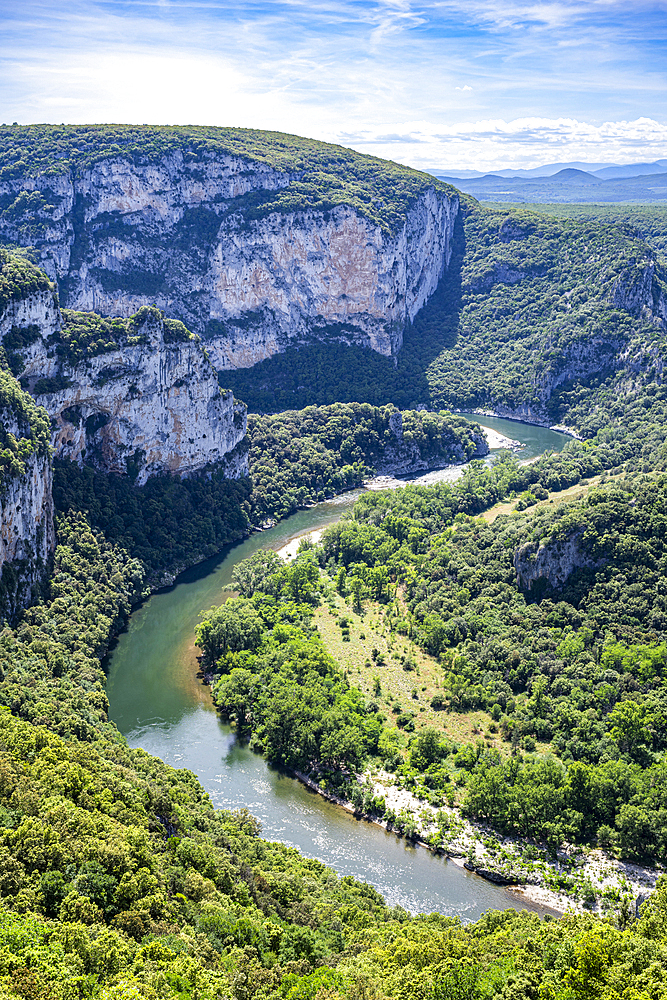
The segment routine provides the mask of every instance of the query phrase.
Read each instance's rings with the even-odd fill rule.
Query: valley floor
[[[658,864],[648,867],[622,861],[602,850],[565,845],[554,858],[543,845],[519,837],[503,836],[484,824],[465,819],[458,808],[460,795],[454,786],[443,797],[448,803],[437,807],[413,793],[405,779],[376,767],[356,777],[365,796],[383,799],[391,822],[376,815],[369,816],[385,828],[392,828],[485,877],[509,887],[524,898],[559,913],[569,910],[605,913],[621,909],[631,913],[653,889],[666,868]],[[484,711],[446,712],[434,708],[431,701],[443,687],[443,665],[405,637],[392,632],[390,618],[401,605],[400,591],[393,606],[365,601],[362,609],[353,609],[350,599],[332,593],[316,611],[314,621],[326,647],[356,687],[380,704],[385,714],[409,713],[418,729],[431,725],[460,744],[483,740],[486,747],[504,752],[508,749],[490,715]],[[599,476],[551,495],[538,506],[557,505],[579,497],[600,480]],[[350,812],[364,812],[303,773],[297,777]],[[304,536],[317,543],[326,528],[294,538],[278,551],[285,559],[294,557]],[[515,509],[517,500],[498,505],[481,515],[488,522]],[[537,752],[548,752],[547,746],[537,743]],[[340,624],[345,621],[347,636]]]

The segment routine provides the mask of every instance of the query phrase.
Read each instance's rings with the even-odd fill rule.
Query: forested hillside
[[[543,215],[586,222],[593,221],[607,225],[617,225],[625,228],[627,232],[642,239],[656,251],[663,263],[667,260],[667,206],[659,204],[574,204],[558,203],[524,204],[523,209]],[[515,209],[517,205],[486,203],[486,207],[496,210],[509,211]]]
[[[650,373],[661,369],[665,327],[665,273],[655,251],[630,227],[606,224],[595,218],[549,218],[522,210],[494,211],[475,206],[460,215],[452,260],[439,288],[419,314],[405,336],[397,367],[358,348],[318,344],[292,350],[225,378],[251,410],[269,411],[345,399],[410,406],[423,402],[435,408],[487,406],[554,422],[569,419],[571,393],[591,395],[597,386],[629,367],[626,353],[651,355],[643,367]]]
[[[243,206],[248,218],[260,218],[272,212],[328,211],[340,204],[350,205],[386,230],[395,230],[404,221],[407,205],[425,187],[434,185],[451,192],[452,186],[421,172],[390,161],[357,153],[351,149],[289,134],[252,129],[197,126],[140,126],[110,125],[58,126],[47,125],[15,126],[0,125],[0,181],[26,180],[40,175],[77,174],[106,160],[125,159],[138,164],[154,164],[171,155],[182,154],[189,163],[203,163],[222,157],[235,157],[285,173],[287,182],[276,191],[254,191]],[[8,223],[18,220],[36,230],[43,229],[51,208],[39,191],[25,191],[13,198],[5,196],[0,204],[0,213]]]
[[[393,406],[375,407],[368,404],[335,404],[272,416],[250,415],[248,427],[253,488],[250,500],[254,517],[267,514],[283,516],[294,511],[306,502],[320,501],[362,483],[365,478],[382,472],[409,473],[466,461],[487,453],[488,449],[479,427],[456,415],[418,411],[397,411]]]
[[[414,918],[386,907],[375,891],[301,857],[293,849],[261,840],[255,821],[245,813],[215,812],[192,774],[174,770],[139,750],[129,751],[104,719],[104,698],[95,661],[141,579],[137,566],[75,519],[62,524],[52,597],[15,632],[4,631],[5,664],[37,681],[32,700],[11,693],[11,710],[0,713],[0,740],[3,758],[0,890],[2,894],[0,991],[4,997],[124,1000],[212,1000],[217,997],[353,998],[458,1000],[465,998],[544,996],[643,1000],[665,996],[667,905],[664,888],[644,907],[638,923],[624,916],[617,925],[587,915],[543,922],[530,913],[492,913],[469,927],[438,915]]]
[[[544,503],[537,512],[498,518],[490,526],[481,519],[452,518],[451,501],[437,489],[368,495],[357,501],[352,522],[344,522],[324,534],[322,557],[336,574],[344,566],[349,587],[355,574],[369,587],[369,575],[383,567],[399,584],[392,626],[441,659],[443,666],[442,705],[454,713],[480,707],[488,711],[511,746],[532,750],[541,743],[539,756],[507,761],[481,747],[465,759],[459,754],[453,764],[468,771],[463,809],[488,820],[497,827],[547,838],[617,843],[627,856],[664,855],[667,845],[661,796],[665,722],[664,673],[667,660],[667,619],[663,596],[665,559],[663,518],[667,481],[663,476],[617,481],[591,491],[583,502],[557,507]],[[554,756],[543,758],[546,746]]]

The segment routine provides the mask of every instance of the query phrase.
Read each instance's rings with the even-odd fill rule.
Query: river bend
[[[218,808],[247,808],[262,822],[263,836],[292,845],[308,856],[318,858],[342,875],[351,875],[376,887],[391,905],[398,904],[413,912],[437,912],[473,921],[488,908],[525,907],[543,912],[509,890],[494,885],[372,823],[356,818],[302,786],[298,781],[269,767],[262,757],[238,742],[233,729],[220,720],[211,702],[209,690],[198,680],[194,628],[201,610],[222,602],[228,594],[233,567],[261,547],[281,548],[294,537],[334,522],[353,504],[360,491],[354,491],[287,518],[271,530],[254,535],[182,574],[174,586],[152,595],[133,615],[110,657],[108,687],[111,717],[132,747],[140,747],[175,767],[193,770]],[[519,456],[526,461],[548,450],[561,450],[568,438],[547,429],[500,419],[474,416],[478,422],[525,445]],[[452,469],[425,476],[425,481],[455,478]]]

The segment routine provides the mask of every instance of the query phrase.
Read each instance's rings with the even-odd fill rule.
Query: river
[[[108,684],[111,717],[132,747],[141,747],[173,766],[192,769],[218,808],[247,808],[261,821],[264,837],[292,845],[308,856],[318,858],[343,875],[350,875],[374,885],[392,905],[398,904],[413,912],[438,912],[471,921],[489,908],[525,907],[543,912],[510,891],[490,883],[376,825],[354,817],[278,771],[237,741],[234,730],[217,717],[208,689],[198,680],[194,632],[199,612],[226,599],[234,565],[263,546],[279,549],[295,537],[334,522],[352,506],[360,491],[354,491],[287,518],[272,529],[254,535],[180,575],[175,585],[151,596],[132,616],[110,657]],[[546,450],[561,450],[568,438],[550,430],[503,419],[474,416],[477,421],[499,433],[522,442],[521,460],[530,460]],[[452,479],[451,470],[443,470],[442,478]]]

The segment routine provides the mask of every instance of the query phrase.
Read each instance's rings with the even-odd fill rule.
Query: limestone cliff
[[[55,543],[52,492],[52,476],[49,449],[49,421],[46,413],[39,410],[6,368],[0,368],[0,570],[0,619],[12,619],[20,609],[28,605],[44,580]]]
[[[563,539],[553,538],[541,543],[535,542],[527,542],[516,549],[514,556],[514,565],[517,576],[517,585],[523,591],[536,593],[543,590],[545,586],[554,590],[560,590],[575,570],[581,568],[594,568],[603,564],[600,560],[596,561],[587,554],[582,545],[582,531],[576,531]]]
[[[219,389],[216,374],[199,340],[178,321],[164,320],[158,309],[145,307],[128,320],[105,321],[97,315],[64,311],[63,320],[53,297],[42,291],[11,311],[0,324],[0,334],[22,383],[52,417],[55,456],[94,466],[102,471],[130,475],[139,486],[151,476],[164,472],[186,476],[212,465],[222,466],[230,477],[247,474],[246,423],[246,407],[235,402],[231,392]]]
[[[62,168],[56,158],[47,168],[9,172],[0,181],[0,235],[17,243],[28,241],[38,248],[44,269],[60,286],[61,301],[69,307],[128,318],[142,305],[155,304],[203,336],[217,369],[248,367],[294,344],[316,337],[357,343],[391,357],[401,348],[403,331],[436,288],[449,260],[454,221],[459,208],[458,193],[430,177],[348,151],[291,137],[274,137],[266,149],[255,141],[256,152],[233,153],[248,146],[227,130],[217,130],[225,141],[193,152],[196,131],[157,154],[147,145],[150,129],[141,132],[131,155],[108,148],[98,159],[82,162],[80,149],[70,150]],[[335,164],[349,154],[347,176],[356,173],[348,195]],[[406,192],[394,214],[378,208],[397,196],[387,192],[391,185]],[[268,163],[281,140],[292,139],[293,155]],[[308,155],[297,153],[306,142]]]

